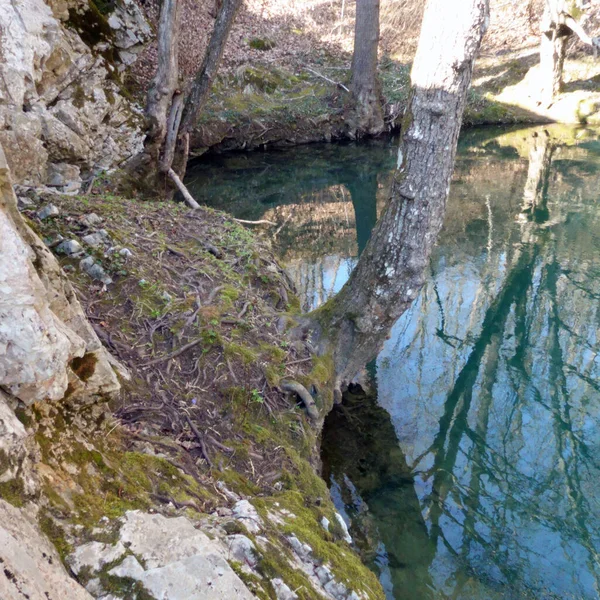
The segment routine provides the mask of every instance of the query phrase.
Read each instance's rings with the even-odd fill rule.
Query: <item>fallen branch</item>
[[[311,419],[315,421],[319,419],[319,412],[313,398],[306,388],[301,384],[295,381],[282,381],[279,385],[283,391],[295,393],[300,398],[304,405],[307,413]]]
[[[336,86],[342,89],[348,93],[350,93],[350,90],[343,84],[339,82],[337,82],[325,76],[313,69],[309,67],[306,67],[306,69],[315,75]]]
[[[233,221],[243,224],[249,224],[253,225],[264,224],[275,225],[277,224],[273,222],[268,220],[262,220],[252,221],[248,220],[236,219],[234,217]]]
[[[199,209],[200,205],[196,202],[187,189],[181,180],[172,168],[169,168],[168,173],[171,178],[183,196],[185,200],[190,207],[194,209]]]
[[[202,338],[198,338],[175,351],[165,356],[156,358],[140,365],[140,367],[145,367],[160,363],[169,360],[178,356],[186,351],[191,348],[202,342]]]

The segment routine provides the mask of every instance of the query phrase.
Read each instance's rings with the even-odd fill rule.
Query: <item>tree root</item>
[[[313,398],[307,389],[301,384],[295,381],[288,380],[280,383],[279,386],[283,391],[295,393],[300,398],[304,405],[308,415],[312,420],[317,421],[320,415]]]

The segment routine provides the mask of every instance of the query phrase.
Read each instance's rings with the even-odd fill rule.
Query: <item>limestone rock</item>
[[[235,534],[227,537],[225,542],[229,551],[229,558],[230,558],[242,564],[255,568],[258,562],[256,549],[252,541],[246,536],[239,534]]]
[[[233,515],[235,519],[239,521],[252,533],[257,533],[262,529],[263,523],[255,507],[247,500],[240,500],[233,506]]]
[[[80,268],[84,271],[93,279],[100,281],[106,285],[112,284],[112,280],[107,274],[101,265],[96,262],[93,257],[89,256],[79,261]]]
[[[26,225],[17,209],[16,197],[12,189],[8,167],[3,153],[0,148],[0,387],[27,404],[47,399],[56,400],[63,398],[69,382],[78,390],[71,400],[116,392],[120,386],[97,337],[87,320],[71,286],[62,272],[55,258],[42,242]],[[88,363],[95,377],[89,377],[89,371],[84,381],[77,376],[78,362],[72,360],[89,354]]]
[[[140,582],[153,597],[176,600],[252,600],[253,596],[226,561],[224,547],[217,541],[213,541],[200,531],[185,517],[167,518],[158,514],[151,514],[130,510],[123,519],[119,541],[113,546],[93,542],[79,548],[69,559],[74,568],[81,569],[87,565],[94,575],[108,562],[112,562],[125,554],[125,547],[134,555],[125,557],[123,561],[108,572],[114,576]]]
[[[81,19],[93,22],[94,15],[86,0],[14,0],[0,3],[0,30],[11,33],[2,37],[2,60],[0,64],[0,143],[4,146],[16,181],[34,185],[46,184],[48,163],[68,163],[92,172],[96,166],[107,168],[127,158],[140,149],[142,136],[135,110],[111,77],[112,71],[134,61],[143,44],[151,38],[151,30],[135,0],[119,0],[108,4],[112,13],[108,18],[115,28],[105,36],[106,49],[120,48],[126,57],[122,65],[108,63],[98,50],[88,47],[74,28],[67,25],[70,9],[76,8]],[[75,192],[78,187],[72,181],[64,184],[69,192]],[[64,187],[54,182],[54,175],[50,173],[51,185]]]
[[[57,252],[65,254],[68,256],[84,251],[81,245],[78,241],[74,240],[63,240],[56,248]]]
[[[75,165],[64,163],[48,163],[47,179],[46,184],[52,187],[63,187],[73,182],[77,182],[81,187],[80,169]]]
[[[271,579],[271,581],[277,597],[277,600],[296,600],[298,597],[282,580],[278,578]]]
[[[50,217],[54,217],[60,214],[59,208],[52,204],[45,205],[40,211],[38,211],[37,215],[40,220],[44,220]]]
[[[69,558],[69,564],[74,573],[78,574],[83,568],[89,568],[93,572],[98,572],[107,564],[111,563],[118,559],[125,554],[126,549],[120,542],[114,545],[105,544],[94,541],[78,547],[75,551]]]
[[[32,600],[64,599],[73,600],[91,600],[92,596],[67,574],[56,551],[39,530],[35,521],[22,510],[18,509],[0,499],[0,562],[2,566],[0,573],[0,599],[5,600],[21,600],[25,598]]]
[[[137,559],[133,556],[130,555],[125,558],[122,563],[118,565],[109,571],[109,574],[117,577],[134,579],[138,580],[143,576],[144,570]]]

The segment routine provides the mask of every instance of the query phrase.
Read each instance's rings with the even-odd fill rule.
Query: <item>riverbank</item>
[[[112,194],[110,181],[98,181],[88,196],[21,195],[22,213],[59,258],[98,337],[123,368],[119,368],[122,390],[117,401],[80,406],[65,400],[19,408],[17,415],[40,451],[33,467],[42,492],[31,496],[17,484],[3,484],[2,497],[16,506],[40,506],[39,522],[77,578],[96,598],[108,593],[128,599],[145,579],[114,574],[117,563],[89,557],[90,544],[109,544],[113,550],[132,511],[185,517],[203,532],[211,532],[221,544],[242,543],[246,553],[232,552],[227,560],[250,591],[262,598],[281,598],[281,589],[294,591],[296,598],[383,598],[377,578],[361,563],[349,544],[350,539],[334,509],[325,483],[319,476],[318,438],[324,417],[332,407],[326,384],[330,376],[328,360],[314,356],[308,343],[287,335],[300,306],[288,279],[265,244],[225,214],[207,209],[192,212],[176,204],[135,201]],[[316,397],[319,417],[312,419],[294,394],[285,393],[283,382],[293,380],[320,392]],[[82,377],[94,365],[77,365]]]

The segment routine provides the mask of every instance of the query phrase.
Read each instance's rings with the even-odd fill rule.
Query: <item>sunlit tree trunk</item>
[[[424,281],[430,254],[442,224],[455,160],[458,136],[475,58],[488,23],[488,0],[462,0],[457,3],[444,0],[429,0],[426,8],[418,47],[411,75],[411,95],[404,118],[396,172],[389,201],[349,281],[334,299],[308,317],[307,325],[322,352],[332,352],[336,373],[336,395],[339,399],[341,387],[353,378],[359,369],[376,355],[393,324],[414,300]]]
[[[384,124],[381,92],[377,72],[378,47],[380,31],[379,22],[380,0],[357,0],[356,11],[354,50],[352,64],[351,92],[353,96],[354,107],[349,120],[350,125],[358,137],[365,135],[378,135],[384,131]]]
[[[546,0],[541,25],[540,60],[541,101],[546,104],[551,103],[561,90],[563,82],[562,76],[568,38],[571,32],[565,25],[562,9],[563,0]]]
[[[592,47],[596,57],[600,43],[598,38],[591,38],[579,22],[581,11],[575,0],[545,0],[544,11],[541,22],[540,65],[540,101],[548,106],[560,92],[563,84],[563,72],[567,43],[570,36],[574,33],[582,43]]]

